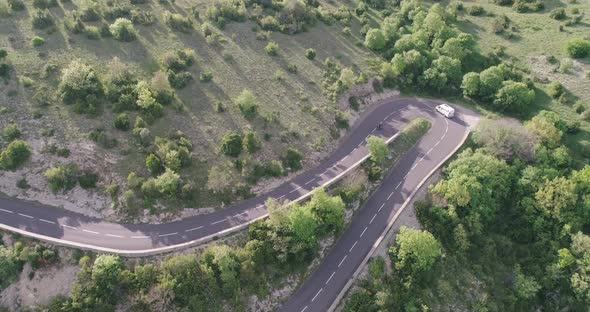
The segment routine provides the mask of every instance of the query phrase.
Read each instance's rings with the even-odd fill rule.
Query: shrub
[[[95,188],[98,180],[98,175],[93,171],[89,169],[84,169],[81,173],[78,178],[78,182],[82,188],[87,189],[91,188]]]
[[[259,22],[258,22],[260,26],[263,30],[274,31],[279,31],[280,29],[280,24],[278,20],[273,16],[268,15],[259,20]]]
[[[9,123],[3,130],[2,134],[2,138],[7,142],[11,142],[21,137],[22,133],[18,127],[15,123]]]
[[[90,22],[99,21],[101,17],[101,16],[98,9],[96,4],[92,4],[88,6],[81,9],[79,16],[80,20],[86,22]]]
[[[556,99],[563,95],[565,91],[565,89],[562,84],[556,81],[552,81],[548,86],[548,88],[547,92],[552,98]]]
[[[307,49],[305,54],[306,58],[308,58],[310,60],[314,60],[316,56],[316,51],[314,49],[310,48],[308,49]]]
[[[526,111],[533,102],[535,95],[534,91],[529,89],[525,83],[510,81],[505,81],[502,88],[497,92],[496,97],[493,103],[500,111],[507,111],[517,113],[522,113]]]
[[[586,107],[583,102],[579,101],[577,101],[574,106],[574,109],[577,114],[582,114],[586,109]]]
[[[189,82],[193,80],[193,77],[191,73],[187,72],[178,72],[168,71],[168,80],[171,86],[176,89],[181,89],[185,87]]]
[[[54,25],[54,21],[48,10],[38,10],[33,14],[32,19],[32,26],[37,29],[43,29]]]
[[[0,47],[0,60],[5,58],[8,54],[6,50],[5,49],[1,49]]]
[[[100,28],[93,26],[86,26],[84,30],[84,32],[87,38],[93,40],[97,40],[101,38]]]
[[[200,74],[200,81],[203,82],[210,82],[213,78],[213,73],[209,71],[205,71]]]
[[[257,100],[254,94],[248,89],[244,89],[240,94],[235,100],[235,102],[242,114],[246,119],[250,119],[254,118],[257,114],[258,109]]]
[[[115,118],[114,122],[114,126],[115,128],[120,130],[125,131],[129,130],[130,126],[130,119],[128,114],[126,113],[119,113]]]
[[[302,166],[301,162],[303,158],[299,151],[293,148],[288,148],[285,153],[285,154],[282,158],[282,160],[285,166],[289,168],[293,171],[296,171],[302,168]]]
[[[255,153],[256,152],[261,149],[261,142],[260,140],[254,131],[247,131],[243,139],[243,146],[246,151],[251,154]]]
[[[227,134],[223,137],[221,141],[220,148],[222,153],[228,156],[234,157],[238,157],[242,150],[242,138],[237,132],[233,131]]]
[[[162,195],[168,198],[172,198],[178,193],[180,186],[180,176],[176,173],[170,169],[166,169],[166,171],[156,178],[154,180],[154,184],[157,191]]]
[[[173,52],[169,52],[165,54],[162,58],[162,62],[163,66],[167,69],[175,72],[179,72],[185,70],[194,64],[194,51],[189,49],[179,50]]]
[[[386,41],[385,37],[383,33],[380,29],[370,29],[365,37],[365,41],[364,43],[366,47],[372,50],[377,51],[382,50],[385,46]]]
[[[188,18],[176,13],[165,12],[165,21],[168,26],[172,29],[178,31],[187,33],[191,31],[193,27],[193,25],[192,21]]]
[[[7,170],[11,170],[15,169],[21,165],[30,158],[31,152],[29,146],[25,141],[21,140],[13,140],[0,154],[0,168]]]
[[[27,179],[23,177],[16,182],[16,186],[20,189],[26,189],[30,188],[30,184],[29,186]]]
[[[293,64],[288,64],[287,67],[287,71],[291,73],[295,74],[298,72],[298,68],[297,65]]]
[[[264,50],[269,55],[274,56],[278,55],[279,47],[279,45],[275,42],[270,41],[266,46]]]
[[[159,157],[152,153],[150,153],[146,158],[145,163],[148,170],[152,175],[156,175],[160,173],[161,173],[164,168],[162,164],[162,162]]]
[[[37,47],[43,45],[45,43],[45,39],[39,36],[36,36],[32,38],[31,42],[33,46]]]
[[[552,10],[551,11],[549,15],[552,18],[556,20],[562,20],[568,17],[564,8],[556,8]]]
[[[129,19],[123,18],[117,18],[114,23],[109,26],[110,32],[114,38],[120,41],[129,42],[135,40],[137,36],[136,30],[134,28],[132,23]]]
[[[103,94],[103,87],[96,74],[93,68],[78,61],[72,61],[64,71],[58,89],[58,94],[62,99],[65,104],[77,104],[78,108],[82,112],[92,113],[96,108],[95,106],[99,99]]]
[[[47,178],[48,184],[52,192],[57,192],[61,190],[66,191],[70,190],[76,185],[77,181],[77,169],[74,165],[70,164],[61,164],[49,169],[44,172],[44,176]]]
[[[483,7],[478,5],[472,5],[466,9],[466,12],[470,15],[474,16],[478,16],[483,15],[485,11]]]
[[[16,11],[21,11],[26,9],[26,7],[23,1],[21,0],[7,0],[9,6],[11,10]]]
[[[566,48],[566,50],[570,57],[575,58],[583,58],[589,55],[590,55],[590,40],[588,40],[580,38],[574,38],[576,39],[572,39],[567,43]]]

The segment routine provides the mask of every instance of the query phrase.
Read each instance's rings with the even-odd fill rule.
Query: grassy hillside
[[[162,60],[165,55],[188,49],[194,51],[194,64],[186,69],[193,78],[185,87],[176,90],[174,102],[164,109],[164,115],[148,126],[151,137],[169,137],[179,130],[192,142],[192,161],[179,172],[184,185],[191,184],[191,199],[183,202],[168,202],[164,205],[200,207],[214,206],[247,195],[249,175],[232,169],[230,175],[239,189],[215,194],[207,189],[208,171],[210,167],[237,160],[221,154],[219,146],[222,137],[233,129],[241,134],[252,129],[263,143],[260,151],[250,156],[242,154],[240,160],[264,163],[281,158],[289,146],[305,155],[304,163],[312,162],[335,139],[333,126],[335,104],[324,93],[322,85],[326,68],[323,61],[329,56],[344,68],[349,67],[357,75],[366,69],[366,58],[373,54],[357,44],[358,36],[341,33],[343,26],[339,21],[329,25],[318,20],[308,23],[306,32],[287,34],[280,31],[265,31],[254,21],[228,22],[224,26],[207,16],[207,9],[216,5],[216,1],[131,1],[73,1],[57,2],[46,10],[54,23],[42,29],[33,27],[33,18],[39,10],[28,0],[23,10],[10,9],[0,17],[0,46],[8,51],[7,62],[13,68],[6,85],[1,86],[3,117],[0,126],[5,127],[12,119],[29,140],[37,142],[39,146],[33,146],[33,161],[22,169],[22,176],[38,175],[55,163],[77,162],[78,166],[100,172],[99,185],[120,184],[119,197],[125,191],[127,174],[134,172],[139,176],[150,177],[143,160],[155,147],[138,144],[132,133],[114,129],[113,122],[117,113],[110,101],[101,99],[94,116],[75,113],[73,107],[63,104],[56,93],[63,71],[73,59],[93,67],[104,84],[115,58],[128,67],[136,79],[149,81],[159,70],[165,70]],[[138,37],[129,43],[102,34],[98,38],[88,39],[115,21],[113,17],[121,8],[129,9]],[[258,115],[252,119],[245,119],[234,100],[246,88],[255,95]],[[70,158],[54,157],[48,152],[42,158],[34,155],[46,149],[48,145],[70,149]],[[173,30],[169,17],[173,12],[185,17],[190,23],[184,31]],[[262,14],[271,16],[275,9],[248,6],[246,15]],[[278,54],[273,56],[264,51],[270,41],[278,43]],[[90,133],[99,129],[98,145],[88,139]],[[138,111],[131,109],[128,113],[132,129]],[[42,37],[45,43],[35,47],[32,40],[36,36]],[[32,181],[35,189],[46,189],[43,181]],[[324,4],[326,12],[336,12],[337,5]],[[358,34],[359,23],[353,19],[349,26]],[[307,49],[315,49],[316,59],[306,57]],[[84,30],[76,32],[77,20],[82,20]],[[12,4],[3,0],[0,7]],[[141,197],[139,190],[135,190],[135,197]],[[90,150],[80,158],[82,150]]]
[[[573,136],[568,137],[568,146],[576,153],[578,158],[587,158],[590,152],[590,124],[585,121],[586,117],[581,110],[590,109],[590,62],[588,58],[574,60],[570,59],[566,51],[567,42],[574,38],[590,38],[590,1],[563,1],[549,0],[543,1],[545,8],[537,12],[518,13],[511,5],[501,6],[489,1],[477,0],[461,2],[465,8],[458,24],[462,31],[472,34],[479,42],[479,48],[485,53],[495,54],[505,61],[512,62],[528,69],[543,91],[547,91],[551,81],[558,81],[567,89],[568,97],[562,100],[552,99],[543,92],[537,92],[536,104],[541,108],[554,110],[569,121],[581,121],[581,131]],[[468,14],[470,7],[482,7],[484,12],[476,16]],[[552,13],[564,9],[566,16],[560,19],[552,18]],[[496,29],[495,25],[499,22],[506,23],[504,28]]]

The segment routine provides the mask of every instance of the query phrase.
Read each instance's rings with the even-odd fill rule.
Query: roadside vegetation
[[[485,3],[451,3],[444,9],[437,4],[423,7],[412,1],[403,1],[395,12],[383,20],[379,28],[384,36],[373,34],[366,37],[365,45],[392,59],[380,67],[384,85],[422,94],[427,93],[461,100],[486,110],[492,118],[481,122],[473,133],[466,147],[443,169],[443,179],[431,187],[427,199],[414,205],[423,230],[402,229],[389,249],[389,259],[373,258],[368,267],[368,276],[360,281],[345,302],[344,311],[484,310],[488,311],[582,310],[590,304],[587,283],[588,231],[587,204],[585,198],[589,196],[586,141],[589,126],[584,113],[588,104],[588,66],[585,52],[588,38],[581,34],[589,28],[583,23],[585,4],[571,3],[561,10],[552,3],[535,2]],[[388,29],[399,29],[400,25],[406,31],[394,33],[388,43]],[[489,43],[498,41],[507,45],[499,47]],[[501,118],[497,115],[506,115],[517,118]]]

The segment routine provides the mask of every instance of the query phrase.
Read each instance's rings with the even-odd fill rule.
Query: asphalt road
[[[394,114],[391,119],[403,121],[417,114],[428,117],[432,123],[430,131],[407,153],[401,158],[384,179],[382,183],[357,214],[353,218],[352,222],[318,267],[279,311],[304,312],[327,311],[354,274],[381,235],[386,231],[388,225],[405,202],[409,200],[414,190],[419,188],[420,184],[432,171],[461,145],[468,130],[467,117],[473,113],[455,106],[458,113],[453,119],[447,119],[428,110],[437,102],[427,101],[421,104],[403,101],[402,103],[416,105],[420,112],[405,109]],[[395,107],[401,103],[391,103]]]
[[[282,309],[286,311],[326,311],[363,259],[395,213],[424,177],[459,145],[469,127],[462,117],[470,113],[457,107],[458,115],[452,119],[446,119],[434,111],[434,106],[441,102],[411,98],[402,98],[385,101],[372,106],[357,122],[335,151],[317,166],[299,175],[269,192],[208,214],[190,217],[176,222],[161,224],[117,224],[79,214],[58,208],[10,198],[0,198],[0,228],[44,240],[69,246],[130,255],[145,255],[159,253],[192,245],[244,226],[266,215],[265,200],[270,197],[292,201],[306,196],[313,189],[335,180],[359,164],[367,157],[366,138],[372,134],[391,139],[411,120],[417,117],[424,117],[431,120],[432,127],[416,146],[400,159],[379,188],[360,211],[320,266]],[[381,130],[375,129],[379,122],[385,123]]]

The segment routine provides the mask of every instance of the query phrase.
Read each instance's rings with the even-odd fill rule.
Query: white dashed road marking
[[[385,204],[385,201],[380,207],[378,210],[379,213],[384,206]]]
[[[323,288],[321,288],[312,299],[311,301],[313,302],[323,290]]]
[[[43,219],[39,219],[39,221],[51,224],[57,224],[55,222]]]
[[[197,230],[203,228],[203,226],[200,226],[186,230],[185,231],[185,232],[189,232]]]
[[[27,218],[34,219],[34,217],[29,215],[18,213],[18,215],[22,216]]]
[[[308,307],[309,306],[305,306],[301,311],[302,312],[306,311]]]
[[[399,187],[402,183],[404,181],[400,181],[396,187],[395,189],[399,188]]]
[[[372,223],[376,217],[378,215],[376,214],[375,214],[370,221],[369,224],[373,224]]]
[[[325,284],[327,285],[331,280],[335,274],[337,272],[334,271],[330,276],[326,282]]]
[[[367,229],[367,227],[365,227],[365,228],[361,234],[360,235],[361,238],[363,236]]]
[[[347,257],[347,256],[346,254],[340,262],[338,266],[339,269],[343,263]]]
[[[77,230],[77,228],[67,225],[62,225],[64,224],[60,225],[65,228],[74,229],[72,230]]]
[[[238,217],[242,215],[244,215],[248,213],[246,210],[245,212],[239,213],[234,215],[233,217]]]
[[[389,200],[392,196],[394,194],[393,190],[389,195],[386,200]]]
[[[124,236],[109,234],[105,234],[106,236],[111,237],[119,238],[123,238]]]
[[[305,185],[307,185],[314,181],[316,179],[314,178],[310,180],[305,183]]]
[[[358,242],[358,240],[356,241],[355,242],[349,250],[349,252],[351,252]]]
[[[132,236],[129,238],[136,239],[146,239],[151,237],[149,236]]]
[[[93,234],[99,234],[99,232],[92,231],[84,229],[81,231]]]
[[[173,233],[172,233],[157,235],[160,237],[165,237],[179,234],[176,232]]]
[[[221,219],[223,220],[216,221],[211,223],[211,225],[213,225],[226,221],[226,219]]]
[[[4,209],[0,209],[0,211],[2,211],[8,213],[13,213],[13,211],[8,210]]]

